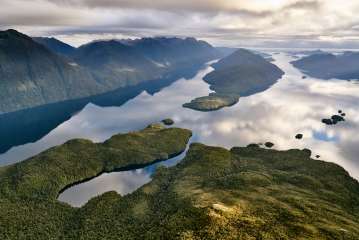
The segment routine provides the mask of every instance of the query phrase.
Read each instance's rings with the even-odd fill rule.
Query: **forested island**
[[[141,131],[116,135],[103,143],[96,144],[86,140],[72,140],[60,146],[52,148],[34,157],[20,163],[0,168],[0,239],[204,239],[279,239],[334,239],[355,239],[359,234],[359,183],[355,180],[341,167],[335,164],[311,159],[311,151],[306,149],[282,151],[261,148],[254,144],[247,147],[235,147],[229,150],[218,147],[212,147],[197,143],[192,143],[185,158],[175,167],[158,169],[150,182],[129,195],[121,196],[115,192],[108,192],[92,199],[84,207],[76,208],[56,200],[58,194],[67,186],[95,176],[104,171],[124,170],[141,166],[160,160],[164,160],[183,151],[191,135],[189,130],[174,128],[166,128],[162,125],[154,124]]]
[[[190,103],[183,104],[184,107],[195,109],[193,110],[206,111],[217,110],[227,106],[231,106],[238,102],[238,98],[247,96],[266,90],[280,79],[284,73],[284,72],[275,65],[268,61],[260,55],[245,49],[239,49],[230,55],[213,64],[212,66],[215,70],[205,76],[203,80],[209,84],[210,84],[210,89],[214,91],[215,93],[206,97],[197,98]]]

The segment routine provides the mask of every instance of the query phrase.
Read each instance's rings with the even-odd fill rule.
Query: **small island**
[[[264,145],[268,148],[271,148],[275,145],[271,142],[266,142]]]
[[[295,138],[299,140],[303,138],[303,134],[296,134]]]
[[[231,106],[237,103],[239,99],[239,96],[244,97],[266,90],[280,79],[284,73],[283,71],[260,55],[245,49],[239,49],[230,55],[213,64],[212,66],[215,70],[204,77],[203,80],[209,84],[210,84],[210,89],[216,92],[209,95],[195,99],[190,102],[183,105],[185,107],[200,111],[214,111],[227,106]]]
[[[164,125],[169,126],[173,125],[174,123],[174,121],[172,119],[168,118],[166,119],[164,119],[161,121]]]
[[[188,108],[199,111],[213,111],[218,110],[224,107],[228,107],[233,105],[237,103],[239,99],[239,96],[231,95],[224,95],[222,94],[212,93],[208,96],[200,97],[193,100],[189,103],[187,103],[183,104],[183,107]]]
[[[334,115],[329,119],[330,118],[326,119],[322,119],[322,123],[326,124],[327,125],[335,125],[340,122],[344,122],[345,120],[344,115],[345,117],[345,113],[341,113],[341,115]]]

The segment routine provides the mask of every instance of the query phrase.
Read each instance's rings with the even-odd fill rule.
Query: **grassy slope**
[[[80,209],[74,209],[53,200],[38,202],[40,198],[29,200],[24,197],[15,201],[9,198],[2,198],[0,205],[0,236],[6,240],[5,234],[15,234],[8,238],[13,239],[21,233],[35,234],[33,238],[27,235],[25,239],[49,239],[63,237],[67,239],[317,239],[359,239],[359,183],[350,177],[344,169],[334,164],[310,159],[310,153],[306,150],[291,150],[282,152],[254,147],[226,149],[198,144],[192,144],[186,158],[177,166],[169,169],[161,168],[157,171],[152,182],[142,187],[132,194],[121,197],[114,192],[109,192],[93,199]],[[178,140],[178,133],[184,134],[188,139],[189,133],[178,130],[165,131],[179,131],[174,139]],[[9,172],[9,168],[1,169],[0,177]]]

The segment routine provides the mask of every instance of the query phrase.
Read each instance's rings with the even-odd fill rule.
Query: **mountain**
[[[230,55],[236,51],[238,50],[238,48],[222,47],[216,47],[217,50],[223,54],[223,57],[229,56]]]
[[[32,39],[41,44],[45,46],[52,51],[57,54],[64,56],[70,56],[75,52],[76,48],[75,48],[70,45],[58,40],[59,39],[54,38],[40,37],[33,37]]]
[[[359,79],[359,53],[353,52],[344,52],[346,53],[336,55],[329,53],[311,54],[313,55],[308,56],[292,62],[292,65],[299,69],[304,73],[312,77],[324,79],[330,79],[335,78],[344,80]]]
[[[84,45],[77,49],[74,55],[74,60],[83,66],[93,70],[94,75],[98,81],[104,81],[106,85],[112,87],[117,86],[126,86],[140,83],[141,82],[160,78],[177,68],[188,66],[197,63],[203,63],[221,56],[217,50],[207,43],[191,38],[162,38],[146,38],[134,40],[126,40],[120,41],[116,40],[104,41],[97,41]]]
[[[197,98],[188,103],[183,104],[184,107],[199,111],[212,111],[222,109],[220,108],[231,106],[237,103],[240,96],[248,96],[265,90],[275,83],[279,79],[281,78],[284,72],[275,65],[271,63],[257,52],[253,52],[245,49],[238,49],[238,50],[226,57],[211,65],[215,70],[204,77],[203,80],[209,84],[211,90],[216,91],[208,96]]]
[[[205,41],[196,40],[195,38],[174,38],[159,37],[155,38],[145,38],[134,40],[127,43],[132,46],[133,46],[145,55],[146,57],[151,59],[156,62],[170,67],[171,66],[181,64],[185,64],[189,61],[206,61],[210,59],[214,59],[222,56],[220,52]]]
[[[288,52],[293,55],[307,55],[305,56],[314,55],[326,54],[328,53],[320,49],[316,49],[318,50],[305,50],[303,51],[295,50]]]
[[[226,57],[232,54],[241,48],[237,48],[221,47],[216,47],[216,49],[224,56],[222,57]],[[272,55],[261,51],[253,50],[248,50],[255,54],[259,55],[266,59],[268,61],[272,62],[273,60]]]
[[[36,42],[31,38],[14,30],[0,31],[0,112],[8,112],[39,105],[92,95],[103,91],[106,89],[94,79],[88,70],[76,64],[69,62],[51,51],[43,45]]]
[[[78,64],[91,70],[95,78],[100,81],[108,87],[112,89],[137,84],[141,82],[160,78],[161,76],[167,69],[158,63],[158,64],[146,57],[137,49],[132,46],[127,45],[115,40],[111,40],[109,41],[98,41],[79,47],[74,54],[74,59]]]
[[[284,72],[275,65],[269,62],[259,55],[245,49],[239,49],[239,50],[215,63],[211,66],[216,70],[204,76],[204,80],[211,85],[210,88],[216,92],[222,94],[237,94],[241,96],[247,96],[266,89],[273,85],[277,80],[281,78]]]
[[[183,39],[177,38],[162,38],[116,41],[118,40],[98,41],[87,44],[75,49],[52,38],[31,38],[14,30],[0,31],[0,86],[2,90],[0,94],[0,114],[61,101],[86,97],[129,86],[133,86],[147,81],[160,79],[169,75],[180,68],[186,68],[204,63],[221,56],[217,50],[207,43],[190,38]]]

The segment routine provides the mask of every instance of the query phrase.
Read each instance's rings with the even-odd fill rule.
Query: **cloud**
[[[241,45],[263,46],[269,44],[299,46],[321,43],[328,45],[338,46],[353,45],[358,38],[359,17],[356,13],[359,9],[359,3],[354,0],[343,1],[339,0],[240,0],[184,0],[180,1],[170,0],[71,0],[0,0],[0,28],[15,28],[28,34],[37,35],[60,35],[73,42],[78,41],[74,37],[72,41],[71,36],[87,35],[89,40],[93,37],[101,35],[140,37],[140,36],[167,35],[181,36],[188,35],[208,40],[213,43],[236,46]]]

